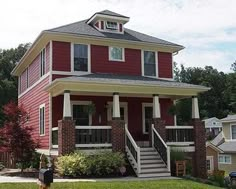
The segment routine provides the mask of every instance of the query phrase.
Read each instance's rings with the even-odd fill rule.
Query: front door
[[[128,110],[127,103],[125,102],[121,102],[120,105],[120,117],[122,121],[123,119],[128,126]],[[108,121],[112,120],[113,110],[113,106],[112,102],[109,102],[108,104],[107,115],[107,119]]]
[[[214,157],[212,156],[207,156],[206,161],[206,165],[208,173],[212,173],[214,169]]]

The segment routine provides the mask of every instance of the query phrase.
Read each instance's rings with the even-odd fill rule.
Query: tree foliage
[[[21,58],[24,54],[30,45],[29,43],[25,44],[20,44],[17,48],[13,49],[13,48],[5,50],[0,49],[0,128],[3,124],[5,119],[4,116],[2,108],[4,105],[11,101],[17,101],[17,87],[18,83],[17,82],[17,78],[12,76],[11,73],[16,64]]]
[[[22,105],[18,106],[14,102],[10,102],[3,107],[3,112],[5,115],[6,119],[4,125],[0,130],[0,151],[6,151],[12,153],[18,163],[20,163],[22,168],[22,172],[26,164],[32,160],[35,149],[39,147],[38,143],[39,142],[32,138],[32,127],[27,124],[27,122],[29,118],[27,113],[24,109]]]
[[[191,67],[184,67],[182,64],[180,69],[176,68],[174,69],[175,76],[175,80],[182,82],[187,83],[206,86],[210,88],[210,90],[206,92],[199,94],[198,98],[199,100],[200,117],[203,118],[215,117],[220,118],[226,117],[228,113],[232,112],[236,112],[236,73],[226,74],[217,70],[210,66],[206,66],[205,68]],[[177,112],[178,120],[182,123],[189,121],[191,118],[191,99],[186,99],[178,101],[177,106],[178,111]]]

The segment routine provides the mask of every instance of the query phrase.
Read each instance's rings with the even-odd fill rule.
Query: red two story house
[[[71,152],[76,149],[84,150],[102,148],[126,153],[128,158],[138,177],[163,176],[170,176],[170,148],[182,149],[193,154],[193,175],[205,178],[206,171],[205,160],[206,162],[204,127],[199,118],[197,94],[209,90],[206,87],[176,82],[173,79],[173,56],[185,47],[126,28],[125,24],[129,21],[128,17],[107,10],[96,13],[88,19],[51,29],[42,31],[11,73],[19,79],[19,93],[18,100],[26,109],[29,113],[29,123],[34,129],[33,137],[41,139],[39,152],[49,155],[61,155]],[[192,116],[193,120],[190,126],[177,126],[175,116],[170,114],[169,110],[177,99],[192,98]]]

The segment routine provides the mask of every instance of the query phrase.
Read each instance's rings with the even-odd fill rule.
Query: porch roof
[[[114,92],[118,92],[122,94],[151,95],[153,94],[177,96],[194,96],[201,92],[208,91],[210,88],[202,86],[178,82],[169,80],[150,78],[149,77],[124,75],[108,74],[102,74],[90,74],[78,76],[74,76],[56,79],[49,85],[44,89],[52,94],[52,96],[56,96],[60,94],[63,94],[64,90],[68,90],[76,92],[85,92],[104,93],[108,93],[112,94]]]

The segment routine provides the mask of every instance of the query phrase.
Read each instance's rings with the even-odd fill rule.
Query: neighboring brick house
[[[170,169],[169,145],[186,150],[194,154],[194,176],[205,177],[206,173],[205,158],[205,132],[203,123],[199,120],[198,100],[196,95],[210,89],[202,86],[181,83],[173,81],[173,56],[183,49],[183,46],[163,40],[125,28],[124,25],[129,21],[128,17],[107,10],[93,14],[91,18],[52,29],[42,31],[35,41],[11,73],[19,78],[19,92],[18,101],[24,105],[30,116],[28,123],[34,127],[33,137],[40,139],[41,145],[39,152],[47,154],[58,155],[69,153],[76,148],[80,149],[109,148],[113,150],[126,152],[138,176],[142,177],[155,176],[168,176]],[[168,113],[175,100],[192,97],[192,126],[176,126],[176,120],[174,116]],[[152,148],[144,148],[148,145]]]

